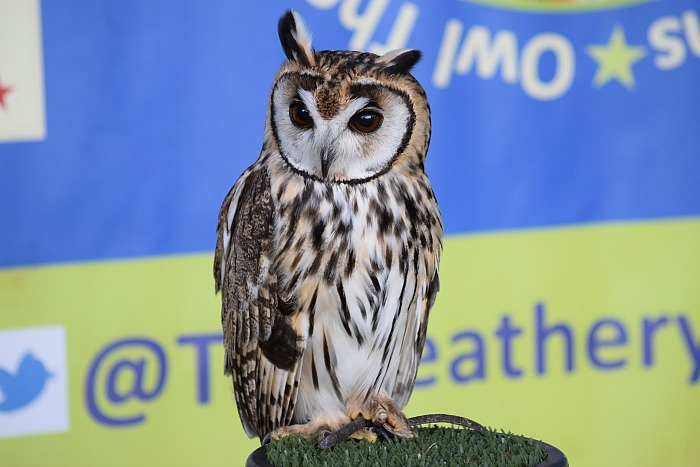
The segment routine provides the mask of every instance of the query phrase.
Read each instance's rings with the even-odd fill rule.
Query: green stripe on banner
[[[407,415],[446,411],[463,415],[482,423],[537,438],[561,448],[575,465],[690,465],[700,454],[695,434],[700,431],[700,265],[700,218],[660,222],[596,225],[446,238],[441,267],[442,288],[431,316],[428,344]],[[223,377],[218,296],[214,296],[210,253],[186,256],[5,270],[0,272],[0,367],[27,385],[34,380],[22,369],[24,360],[39,362],[49,375],[37,385],[37,396],[29,401],[13,400],[10,379],[0,377],[0,449],[8,465],[240,465],[258,443],[243,435],[227,379]],[[67,424],[51,424],[43,403],[57,394],[62,379],[67,381]],[[58,350],[65,336],[65,368],[47,354],[55,335]],[[2,347],[13,341],[11,352]]]

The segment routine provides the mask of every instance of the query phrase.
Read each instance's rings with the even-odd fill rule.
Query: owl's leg
[[[271,433],[271,438],[276,439],[291,435],[298,435],[307,438],[321,439],[326,434],[330,432],[335,432],[350,421],[345,415],[338,413],[336,414],[324,414],[318,415],[308,422],[303,424],[296,424],[278,428]]]
[[[388,396],[378,393],[373,393],[367,401],[363,403],[356,400],[348,405],[350,419],[353,420],[360,416],[367,420],[371,420],[373,424],[381,426],[394,435],[403,438],[411,438],[415,436],[406,416],[403,413]]]

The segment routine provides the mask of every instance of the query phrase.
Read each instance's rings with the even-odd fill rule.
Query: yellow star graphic
[[[635,84],[634,76],[632,72],[632,65],[648,54],[643,46],[629,46],[626,42],[624,29],[620,25],[616,25],[606,45],[588,45],[586,53],[598,62],[598,68],[593,81],[596,87],[600,88],[615,78],[628,89],[634,88]]]

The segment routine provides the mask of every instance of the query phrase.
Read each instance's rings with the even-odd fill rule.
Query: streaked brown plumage
[[[239,414],[249,437],[295,433],[311,436],[337,428],[361,414],[400,436],[413,436],[401,410],[410,396],[425,339],[428,314],[438,289],[438,269],[442,231],[441,215],[423,166],[430,137],[430,111],[423,88],[408,72],[421,55],[415,50],[393,51],[382,56],[350,51],[314,51],[298,14],[289,11],[280,21],[280,38],[288,58],[277,74],[270,98],[263,148],[259,159],[243,173],[224,200],[219,218],[214,270],[217,290],[221,290],[226,372],[232,375]]]

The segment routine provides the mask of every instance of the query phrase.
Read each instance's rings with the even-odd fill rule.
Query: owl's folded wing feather
[[[249,343],[269,338],[273,318],[272,311],[277,307],[276,286],[276,278],[270,267],[269,253],[273,230],[273,208],[267,172],[263,169],[252,170],[250,169],[243,174],[231,190],[224,201],[219,217],[218,230],[218,239],[215,256],[215,275],[217,290],[222,292],[222,323],[227,331],[241,343]]]
[[[299,338],[287,321],[291,306],[279,298],[277,292],[277,278],[272,268],[271,247],[274,224],[274,208],[270,190],[269,177],[265,169],[252,166],[241,177],[231,190],[224,201],[219,217],[214,269],[217,290],[222,292],[222,325],[224,330],[225,372],[232,375],[236,402],[243,425],[249,437],[260,436],[290,422],[296,396],[296,389],[302,349],[298,348]]]

